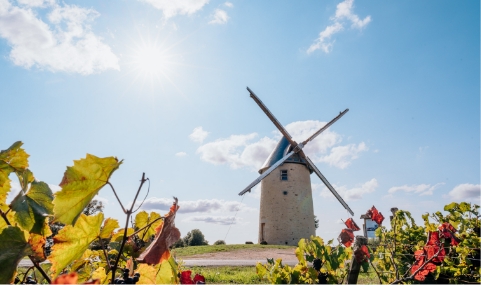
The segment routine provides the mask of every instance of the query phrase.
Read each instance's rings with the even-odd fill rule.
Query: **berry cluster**
[[[117,278],[114,280],[114,284],[135,284],[139,281],[140,275],[139,273],[135,273],[133,277],[130,277],[129,274],[130,270],[128,269],[123,269],[123,278]]]

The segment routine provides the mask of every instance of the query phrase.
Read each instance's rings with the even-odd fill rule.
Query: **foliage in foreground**
[[[353,269],[350,273],[348,267],[357,262],[361,263],[361,268],[364,273],[375,272],[376,279],[375,283],[383,284],[438,283],[473,283],[477,284],[481,283],[480,254],[480,223],[479,206],[466,203],[453,203],[444,206],[444,210],[449,213],[444,215],[440,212],[423,215],[424,226],[417,225],[409,212],[400,210],[396,212],[391,222],[391,230],[381,226],[375,231],[378,238],[375,251],[370,249],[364,253],[362,258],[358,257],[359,247],[355,250],[341,245],[334,247],[331,240],[326,245],[320,237],[313,237],[309,240],[301,239],[296,250],[296,255],[299,261],[294,267],[283,265],[281,259],[275,260],[268,260],[267,264],[258,263],[256,267],[258,276],[273,284],[288,283],[325,283],[338,284],[343,282],[348,274],[356,274]],[[305,262],[312,262],[312,267]]]
[[[60,185],[62,189],[54,194],[47,184],[37,180],[28,167],[28,155],[22,148],[22,142],[16,142],[9,148],[0,152],[0,283],[27,282],[27,273],[17,275],[17,268],[20,261],[27,255],[34,265],[35,270],[27,269],[40,275],[33,282],[42,280],[47,283],[67,281],[81,283],[93,279],[102,284],[113,283],[115,279],[124,278],[125,272],[129,271],[128,278],[140,275],[138,283],[179,283],[178,266],[168,249],[181,236],[174,224],[175,216],[178,207],[176,198],[169,212],[164,216],[154,212],[150,213],[142,211],[133,216],[138,210],[133,209],[142,186],[148,181],[143,174],[140,185],[130,209],[125,209],[109,181],[110,177],[120,166],[122,162],[113,157],[100,158],[89,154],[85,158],[75,161],[73,166],[67,167]],[[88,216],[82,213],[96,195],[107,184],[116,196],[126,216],[125,226],[121,228],[117,219],[105,218],[103,213]],[[53,237],[52,253],[47,257],[45,253],[46,239],[53,235],[50,226],[56,223],[65,224]],[[11,174],[18,178],[21,190],[9,205],[6,200],[11,188]],[[49,266],[39,264],[46,260],[50,261]],[[99,249],[92,249],[92,243],[96,243]]]

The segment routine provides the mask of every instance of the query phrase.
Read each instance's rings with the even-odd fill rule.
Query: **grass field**
[[[192,271],[192,277],[197,273],[203,275],[206,280],[206,284],[267,284],[267,280],[260,280],[256,273],[256,268],[252,266],[210,266],[208,267],[191,267],[187,269]]]
[[[171,251],[178,258],[182,258],[188,256],[207,253],[224,252],[239,250],[246,249],[253,249],[251,250],[260,249],[269,249],[267,248],[275,249],[285,249],[290,248],[295,249],[295,246],[273,245],[246,244],[234,244],[230,245],[215,245],[197,246],[193,246],[181,248],[176,248]]]

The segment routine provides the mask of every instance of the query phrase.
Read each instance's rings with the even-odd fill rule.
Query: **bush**
[[[224,240],[217,240],[216,243],[215,241],[213,245],[225,245],[226,244]]]
[[[208,245],[208,241],[206,241],[204,236],[200,230],[199,229],[195,229],[185,234],[187,235],[183,238],[183,242],[184,246],[191,246]]]

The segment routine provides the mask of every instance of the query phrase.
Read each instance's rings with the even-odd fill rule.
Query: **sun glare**
[[[146,46],[139,49],[136,54],[133,62],[136,68],[137,72],[143,76],[150,77],[158,77],[161,75],[166,75],[166,71],[168,68],[169,61],[168,60],[168,56],[160,48],[153,46]]]

